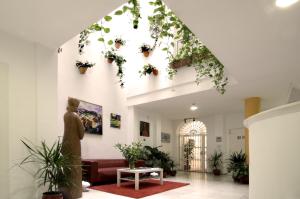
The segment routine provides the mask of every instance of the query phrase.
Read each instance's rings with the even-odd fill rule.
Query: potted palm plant
[[[79,70],[80,74],[85,74],[88,68],[90,68],[94,66],[96,64],[92,63],[91,63],[87,61],[86,62],[76,61],[76,66]]]
[[[116,144],[115,146],[122,154],[124,158],[128,161],[130,170],[131,169],[134,169],[135,167],[136,162],[141,158],[142,158],[143,154],[143,150],[142,143],[140,142],[134,142],[130,145],[124,144],[125,145],[120,144]]]
[[[125,45],[125,41],[124,40],[120,38],[116,38],[115,41],[115,48],[119,49],[121,46]]]
[[[21,140],[27,150],[29,154],[23,160],[19,165],[20,167],[24,167],[24,165],[29,165],[36,164],[37,168],[34,176],[38,178],[39,186],[48,186],[48,191],[43,193],[42,199],[63,199],[63,194],[60,190],[60,188],[67,187],[71,186],[72,184],[71,180],[69,176],[72,168],[71,161],[71,156],[62,155],[61,151],[62,147],[60,140],[56,141],[52,146],[48,146],[43,140],[40,146],[35,145],[29,142]]]
[[[209,163],[211,168],[214,175],[217,176],[221,175],[222,160],[223,154],[224,153],[215,151],[210,157],[209,159]]]
[[[107,60],[107,62],[111,64],[111,62],[112,64],[115,59],[116,59],[116,55],[114,51],[112,50],[110,50],[105,53],[105,57]]]
[[[152,49],[151,49],[150,45],[146,44],[143,44],[140,48],[141,53],[143,53],[145,57],[148,57],[149,56]]]
[[[232,173],[232,177],[234,181],[240,183],[245,184],[249,184],[249,167],[246,161],[247,157],[246,154],[241,151],[239,152],[235,152],[230,155],[229,159],[229,163],[227,168],[228,172],[230,172]]]

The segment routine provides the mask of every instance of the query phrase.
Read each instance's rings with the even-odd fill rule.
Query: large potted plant
[[[244,184],[249,184],[249,167],[246,161],[246,158],[247,160],[246,154],[241,151],[239,152],[235,152],[230,155],[229,159],[229,163],[227,168],[228,172],[230,172],[232,173],[232,177],[235,182],[238,182]]]
[[[185,171],[189,171],[191,168],[191,164],[190,166],[191,160],[195,159],[194,158],[194,154],[193,154],[195,146],[195,140],[191,139],[190,139],[184,144],[183,149],[184,163],[184,169]]]
[[[152,49],[151,49],[150,45],[146,44],[143,44],[140,48],[141,54],[142,52],[144,56],[147,57],[149,56]]]
[[[221,172],[222,162],[223,164],[222,160],[223,154],[224,153],[220,152],[215,151],[210,157],[209,160],[209,164],[211,168],[214,175],[217,176],[221,175]]]
[[[90,68],[94,66],[96,64],[92,63],[91,63],[87,61],[86,62],[76,61],[76,66],[79,70],[80,74],[85,74],[88,68]]]
[[[62,147],[60,140],[56,141],[52,146],[48,146],[43,140],[39,146],[32,143],[22,140],[22,142],[26,148],[29,154],[23,160],[19,165],[23,167],[26,165],[32,166],[33,164],[37,166],[37,168],[34,175],[37,179],[40,186],[48,186],[48,191],[43,193],[42,199],[63,199],[63,194],[59,188],[68,187],[72,185],[71,179],[69,178],[70,172],[72,168],[71,161],[71,156],[62,155],[61,151]]]
[[[135,167],[136,162],[142,157],[143,151],[142,143],[140,142],[134,142],[130,145],[124,144],[116,144],[115,146],[122,154],[124,158],[128,161],[130,170],[131,169],[134,169]]]
[[[168,175],[175,176],[176,174],[176,170],[174,161],[171,159],[169,154],[159,150],[160,146],[158,147],[144,146],[143,160],[145,160],[145,165],[149,167],[158,167],[163,169],[164,171],[164,177],[166,177]]]

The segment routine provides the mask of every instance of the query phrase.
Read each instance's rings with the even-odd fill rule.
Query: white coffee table
[[[154,177],[146,177],[140,178],[140,175],[138,174],[146,173],[159,172],[160,174],[160,185],[163,185],[163,169],[159,168],[139,168],[131,169],[127,168],[123,168],[121,169],[117,169],[117,185],[119,188],[121,184],[121,180],[126,181],[134,181],[135,183],[135,190],[139,190],[139,185],[140,181],[143,181]],[[123,173],[131,173],[135,174],[135,176],[134,178],[126,177],[121,177],[122,172]]]

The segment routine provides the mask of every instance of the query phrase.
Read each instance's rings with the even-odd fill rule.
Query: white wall
[[[250,118],[245,121],[246,126],[248,126],[250,134],[249,147],[250,145],[250,178],[249,193],[250,199],[296,199],[300,198],[300,191],[299,187],[300,181],[300,171],[299,173],[300,164],[299,153],[300,149],[299,145],[300,133],[300,103],[298,102],[269,110],[258,114]]]
[[[5,146],[8,150],[3,151],[8,159],[7,163],[10,169],[8,175],[2,179],[8,184],[9,199],[31,199],[38,195],[31,175],[23,170],[13,166],[25,157],[26,152],[24,147],[19,140],[25,137],[35,143],[39,137],[44,137],[44,133],[47,138],[51,130],[52,135],[58,134],[54,131],[57,120],[53,120],[56,110],[55,106],[56,102],[56,98],[53,94],[53,90],[56,86],[55,81],[49,81],[57,75],[52,71],[58,66],[53,62],[48,60],[55,60],[55,56],[47,57],[56,52],[39,45],[25,41],[16,37],[0,32],[0,62],[7,63],[9,69],[8,75],[6,70],[1,71],[8,79],[8,95],[9,100],[8,111],[8,131],[1,132],[6,139],[1,140],[1,145]],[[44,120],[48,122],[38,124],[37,120],[41,121]],[[41,73],[44,67],[46,67],[47,72]],[[42,103],[44,99],[48,99],[46,104]],[[39,79],[36,75],[40,75]],[[6,141],[6,145],[2,143]],[[43,53],[42,55],[38,51]]]
[[[128,120],[127,116],[128,110],[126,106],[126,99],[123,91],[115,79],[116,67],[113,66],[107,63],[103,56],[100,54],[98,50],[86,50],[86,54],[84,56],[89,58],[89,61],[96,63],[94,67],[89,69],[85,75],[81,75],[75,65],[76,60],[85,58],[79,56],[77,47],[78,43],[78,37],[75,37],[62,46],[63,51],[59,54],[58,65],[58,99],[59,131],[63,136],[63,118],[66,108],[68,96],[96,104],[101,105],[103,109],[103,135],[96,135],[86,134],[82,142],[82,158],[121,158],[120,153],[112,147],[118,143],[126,143],[128,133],[127,128]],[[121,129],[110,128],[110,113],[116,113],[121,115]]]
[[[8,96],[9,92],[8,93],[9,88],[8,79],[8,69],[9,71],[8,65],[4,64],[5,63],[0,63],[0,97],[0,108],[1,112],[0,117],[0,160],[1,158],[0,165],[0,197],[3,198],[8,198],[9,194],[9,179],[8,175],[9,161],[9,154],[8,156],[9,150],[9,119],[8,121],[9,115],[9,100]]]
[[[170,134],[170,143],[161,143],[162,149],[163,150],[171,155],[172,159],[174,154],[172,152],[173,148],[173,144],[175,140],[175,132],[172,120],[170,120],[166,118],[162,118],[161,123],[161,132],[162,132]]]

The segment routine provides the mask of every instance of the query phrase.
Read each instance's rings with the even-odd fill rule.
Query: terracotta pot
[[[144,51],[143,53],[145,57],[149,57],[150,53],[149,51]]]
[[[157,76],[158,74],[159,73],[157,69],[153,69],[153,75]]]
[[[108,58],[107,61],[109,64],[113,63],[114,59],[110,58]]]
[[[215,169],[212,171],[215,176],[220,176],[221,174],[221,170],[219,169]]]
[[[63,199],[63,194],[59,192],[47,192],[43,193],[42,199]]]
[[[87,67],[79,67],[79,70],[80,74],[85,74],[87,70]]]
[[[119,49],[121,47],[121,43],[117,42],[115,44],[115,48]]]
[[[249,176],[245,175],[246,176],[240,176],[239,179],[239,183],[244,184],[249,184]]]
[[[176,170],[172,170],[171,172],[170,170],[170,175],[172,176],[176,176],[177,172]]]

